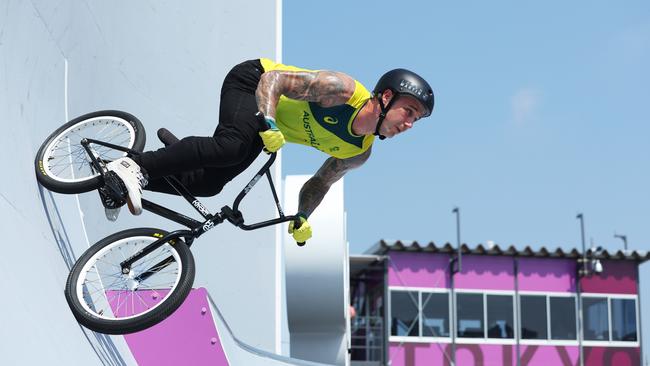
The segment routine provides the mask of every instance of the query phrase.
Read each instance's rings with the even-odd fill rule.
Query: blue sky
[[[650,250],[650,72],[650,1],[625,1],[625,6],[603,1],[564,2],[560,1],[528,2],[355,1],[308,2],[284,0],[283,25],[283,62],[314,69],[332,69],[348,73],[371,89],[382,72],[397,67],[411,68],[429,80],[437,97],[433,116],[417,123],[414,129],[394,139],[376,143],[369,163],[346,176],[346,207],[348,214],[348,235],[353,253],[360,253],[381,239],[417,240],[421,242],[455,243],[454,205],[462,209],[462,241],[473,245],[491,240],[501,245],[572,248],[580,246],[579,222],[574,218],[578,212],[584,212],[587,241],[611,249],[623,248],[620,240],[613,237],[615,231],[628,236],[630,248]],[[296,145],[284,148],[283,169],[285,174],[312,174],[325,159],[324,155]]]
[[[433,87],[437,102],[432,117],[418,122],[412,130],[392,140],[376,141],[370,161],[345,177],[345,204],[348,215],[348,237],[352,253],[361,253],[381,239],[415,240],[440,244],[456,242],[453,207],[460,206],[462,217],[462,241],[473,246],[491,240],[500,245],[522,247],[580,248],[580,226],[575,214],[584,213],[587,242],[613,250],[622,249],[622,241],[614,238],[614,232],[627,235],[630,248],[650,251],[650,1],[555,1],[533,2],[509,1],[331,1],[313,2],[283,0],[283,62],[314,69],[333,69],[350,74],[371,89],[382,72],[398,67],[410,68],[425,77]],[[285,174],[312,174],[326,158],[319,153],[297,145],[284,147],[283,170]],[[650,264],[641,265],[642,313],[650,313]],[[644,322],[645,347],[650,329]]]

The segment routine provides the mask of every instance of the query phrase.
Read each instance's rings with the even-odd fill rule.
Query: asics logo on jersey
[[[324,122],[328,123],[329,124],[336,124],[338,123],[338,119],[335,117],[327,116],[323,118]]]

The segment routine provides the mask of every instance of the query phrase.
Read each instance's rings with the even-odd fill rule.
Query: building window
[[[611,300],[612,334],[612,341],[637,341],[636,318],[636,304],[634,299],[618,299],[612,298]]]
[[[547,339],[547,305],[546,296],[527,295],[523,295],[520,297],[521,323],[521,339]]]
[[[603,341],[609,341],[609,329],[608,306],[607,298],[603,297],[584,297],[582,300],[584,327],[584,340]]]
[[[484,315],[483,294],[473,294],[459,293],[457,296],[457,337],[476,338],[484,338]]]
[[[418,292],[412,291],[391,291],[391,335],[396,336],[419,336],[419,315]]]
[[[450,335],[449,326],[449,297],[448,293],[430,293],[422,292],[422,308],[423,336],[430,337],[447,337]]]
[[[486,295],[487,307],[487,332],[488,338],[501,338],[510,339],[514,338],[513,309],[513,297],[509,295],[491,295]]]
[[[556,340],[576,340],[576,310],[575,299],[572,297],[549,297],[550,313],[550,318],[551,322],[550,326],[551,330],[551,339]]]

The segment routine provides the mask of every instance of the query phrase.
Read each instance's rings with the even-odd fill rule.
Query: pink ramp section
[[[229,365],[220,341],[213,319],[207,296],[207,292],[203,287],[192,290],[183,304],[170,316],[160,323],[148,329],[135,333],[125,335],[125,339],[137,363],[142,366],[153,365],[159,366],[168,365],[191,365],[195,366],[208,365],[225,366]],[[142,297],[152,304],[165,295],[159,291],[157,296],[144,296]]]

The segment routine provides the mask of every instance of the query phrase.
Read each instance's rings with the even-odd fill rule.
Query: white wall
[[[0,141],[6,155],[2,159],[7,173],[0,180],[0,224],[5,235],[5,248],[0,256],[0,289],[4,297],[0,305],[0,364],[120,364],[133,362],[120,337],[109,338],[82,330],[75,322],[64,300],[63,289],[71,256],[80,254],[88,245],[117,230],[142,226],[155,226],[170,230],[180,226],[147,213],[135,218],[124,212],[116,223],[107,222],[95,192],[70,197],[40,192],[34,176],[33,162],[36,151],[46,136],[68,119],[97,109],[123,109],[141,118],[148,132],[147,149],[160,147],[154,132],[163,125],[178,135],[211,135],[217,123],[221,82],[231,66],[247,59],[261,57],[276,58],[276,3],[272,1],[226,2],[204,1],[97,1],[1,0],[0,6]],[[279,349],[278,323],[282,305],[278,298],[276,227],[245,233],[226,224],[201,237],[192,247],[198,268],[195,286],[207,287],[236,334],[251,345],[273,351]],[[276,214],[270,193],[264,186],[254,189],[242,207],[252,221]],[[204,201],[214,212],[232,200],[237,192],[249,178],[254,167],[216,197]],[[194,214],[182,199],[147,192],[145,197],[187,213]],[[279,177],[279,167],[273,172]]]
[[[343,178],[331,186],[323,201],[309,218],[313,231],[313,237],[302,247],[297,246],[294,239],[289,234],[284,234],[284,244],[286,268],[286,281],[288,324],[290,335],[291,356],[312,361],[340,365],[348,365],[349,313],[349,276],[348,272],[349,252],[346,239],[345,222]],[[310,176],[287,176],[285,182],[285,207],[288,213],[295,213],[298,208],[298,198],[300,189]]]

